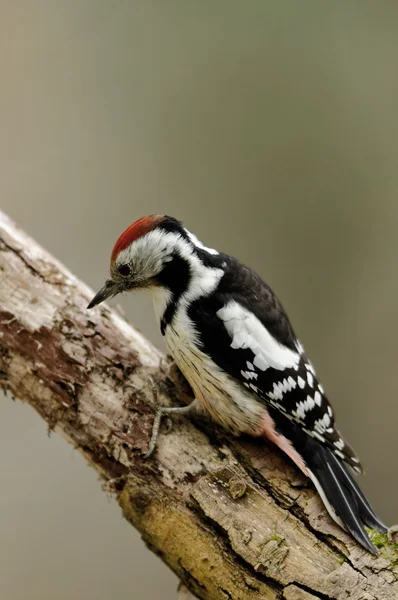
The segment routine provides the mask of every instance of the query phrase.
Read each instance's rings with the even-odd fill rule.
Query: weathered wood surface
[[[0,213],[0,380],[4,388],[33,407],[58,432],[79,450],[104,479],[107,488],[113,491],[127,520],[141,532],[144,540],[174,571],[191,592],[201,599],[222,600],[276,599],[303,600],[318,598],[333,600],[392,600],[398,598],[398,554],[395,547],[379,535],[375,541],[381,548],[381,556],[375,559],[365,552],[328,518],[310,483],[275,450],[264,442],[245,439],[231,439],[210,424],[177,420],[167,436],[163,427],[155,455],[144,461],[155,412],[151,379],[159,385],[161,403],[185,402],[188,391],[175,369],[168,370],[163,356],[116,312],[104,306],[88,313],[86,306],[93,292]]]

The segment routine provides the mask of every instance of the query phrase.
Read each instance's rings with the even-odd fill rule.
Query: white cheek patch
[[[278,343],[256,316],[235,301],[232,301],[216,312],[217,316],[222,320],[227,331],[231,338],[231,348],[236,349],[250,349],[254,354],[253,364],[258,370],[265,371],[269,368],[280,370],[288,369],[292,368],[297,369],[300,361],[300,354]]]
[[[189,264],[192,275],[190,284],[182,299],[187,304],[191,301],[211,293],[216,287],[224,273],[222,269],[206,267],[195,253],[193,245],[179,233],[160,230],[155,229],[134,241],[125,249],[119,253],[114,269],[125,263],[131,265],[138,282],[145,282],[156,276],[162,271],[164,264],[172,260],[173,255],[177,254]],[[194,243],[211,254],[217,254],[217,251],[208,249],[196,242]]]
[[[158,230],[155,229],[135,240],[118,255],[115,266],[123,264],[130,264],[137,278],[144,281],[157,275],[163,267],[164,263],[180,244],[182,239],[180,234]],[[187,242],[185,246],[190,246]]]

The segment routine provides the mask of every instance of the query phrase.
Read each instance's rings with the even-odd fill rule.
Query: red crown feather
[[[146,234],[150,231],[157,227],[158,224],[163,220],[164,216],[162,215],[149,215],[151,216],[146,216],[139,219],[130,225],[119,237],[114,246],[111,256],[111,263],[114,263],[119,253],[125,249],[134,241]]]

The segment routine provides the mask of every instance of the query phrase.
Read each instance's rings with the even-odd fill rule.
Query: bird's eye
[[[131,270],[129,265],[127,264],[123,264],[118,267],[118,271],[121,276],[126,277],[130,275],[131,274]]]

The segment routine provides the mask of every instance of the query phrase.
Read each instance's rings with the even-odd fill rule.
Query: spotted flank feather
[[[242,384],[272,406],[278,409],[289,419],[299,424],[307,434],[329,447],[338,457],[346,462],[354,471],[361,473],[363,469],[354,451],[345,441],[334,426],[334,416],[332,408],[317,377],[313,366],[299,341],[294,340],[290,347],[276,341],[269,329],[265,329],[262,323],[239,303],[233,300],[216,313],[223,323],[230,337],[230,346],[234,351],[235,359],[247,367],[237,372]]]
[[[307,434],[328,446],[337,456],[343,460],[357,473],[363,473],[363,468],[354,450],[343,438],[335,427],[335,420],[333,410],[316,375],[314,368],[302,349],[299,344],[300,359],[298,369],[290,373],[283,373],[284,378],[272,383],[272,391],[265,392],[258,387],[256,392],[273,406],[281,411],[290,419],[300,424]]]

